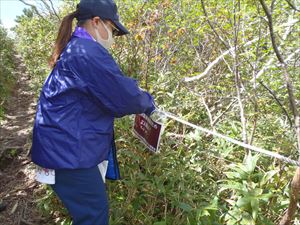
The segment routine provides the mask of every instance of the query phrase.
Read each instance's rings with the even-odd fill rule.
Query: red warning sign
[[[135,117],[134,126],[133,130],[134,130],[135,135],[147,146],[150,151],[157,152],[159,148],[159,146],[160,139],[162,132],[162,124],[159,123],[152,120],[151,118],[144,114],[137,114]]]

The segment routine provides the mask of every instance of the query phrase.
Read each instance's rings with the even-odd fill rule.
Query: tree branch
[[[208,23],[210,27],[213,31],[216,36],[222,43],[228,50],[230,47],[226,41],[220,36],[211,22],[208,17],[208,15],[205,7],[204,0],[201,0],[201,5],[205,16]]]
[[[35,5],[28,3],[24,0],[18,0],[21,2],[26,5],[31,7],[35,13],[45,21],[47,20],[40,14],[40,13]]]
[[[278,49],[275,38],[273,27],[272,16],[264,0],[259,0],[268,19],[268,24],[273,48],[277,58],[281,65],[283,69],[285,81],[289,98],[290,106],[294,116],[296,136],[297,136],[297,140],[299,156],[299,162],[300,160],[300,119],[298,110],[296,105],[296,101],[294,95],[294,91],[292,83],[289,76],[288,69],[287,65]],[[297,168],[296,172],[293,179],[291,187],[290,201],[287,212],[281,220],[279,225],[289,225],[294,217],[297,209],[298,197],[300,189],[300,168]]]
[[[212,126],[214,126],[219,120],[224,114],[225,116],[225,114],[231,107],[236,101],[235,99],[234,101],[232,101],[222,113],[212,122]]]
[[[263,75],[266,70],[273,67],[273,63],[275,59],[274,58],[270,58],[269,60],[263,68],[256,74],[255,78],[251,79],[250,83],[251,82],[253,83],[255,79],[257,79],[262,75]],[[291,29],[290,28],[299,21],[297,20],[296,20],[287,27],[282,41],[278,47],[278,50],[280,50],[283,43],[283,41],[285,41],[290,33],[291,33]],[[300,53],[300,48],[297,49],[297,50],[292,53],[287,57],[285,61],[286,63],[292,59],[294,55],[296,55],[299,51]]]
[[[300,12],[300,10],[296,8],[296,7],[290,0],[286,0],[286,1],[290,7],[296,11]]]
[[[47,11],[51,13],[52,15],[52,11],[50,5],[47,5],[49,4],[45,1],[47,0],[40,0],[44,5],[46,7]]]
[[[281,54],[280,53],[275,40],[275,36],[273,28],[273,22],[271,13],[264,0],[259,0],[267,17],[268,21],[269,31],[270,29],[270,34],[273,50],[274,50],[277,57],[280,62],[280,63],[285,64],[284,60]]]
[[[186,82],[190,82],[195,80],[202,79],[209,75],[213,67],[222,61],[223,58],[230,53],[233,53],[234,49],[234,46],[225,51],[207,66],[205,70],[201,74],[191,77],[185,77],[184,80]],[[255,42],[259,40],[259,38],[256,38],[250,41],[245,44],[244,43],[244,47],[248,46]]]
[[[272,17],[268,8],[264,0],[259,0],[261,3],[266,14],[268,19],[268,23],[272,45],[277,58],[281,65],[284,71],[284,75],[288,93],[289,97],[290,107],[293,113],[295,119],[296,131],[297,133],[299,129],[298,139],[298,143],[299,157],[300,155],[300,121],[299,113],[297,109],[296,103],[294,95],[294,91],[293,86],[290,80],[290,78],[288,72],[287,65],[280,52],[276,43],[273,27]]]
[[[45,0],[43,0],[43,3],[47,5],[49,7],[47,7],[49,11],[49,12],[53,12],[53,14],[57,17],[60,22],[61,20],[61,19],[57,12],[56,11],[53,4],[52,0],[48,0],[50,4],[50,6],[47,4]]]
[[[255,61],[253,67],[252,64],[249,60],[249,64],[251,65],[254,82],[253,81],[254,96],[253,100],[254,110],[253,126],[249,139],[249,144],[252,145],[254,138],[257,126],[258,114],[258,105],[257,98],[258,100],[257,91],[257,78],[256,80],[257,70],[261,53],[260,49],[262,33],[262,18],[260,19],[259,28],[259,39],[256,45],[255,57]],[[259,7],[257,7],[258,8],[258,12],[260,15],[259,11]],[[256,4],[258,4],[257,2]]]
[[[242,102],[242,98],[241,92],[242,86],[241,75],[239,69],[239,65],[238,44],[238,37],[240,29],[240,16],[237,17],[237,13],[241,12],[240,11],[240,0],[238,0],[237,3],[234,0],[234,63],[233,70],[235,78],[236,89],[238,102],[240,110],[240,116],[242,127],[242,136],[243,142],[247,144],[248,143],[247,132],[247,122],[244,111],[244,106]]]
[[[201,98],[202,102],[205,107],[205,108],[207,111],[208,116],[210,121],[210,124],[214,132],[215,130],[213,123],[213,117],[209,108],[207,104],[206,103],[205,98],[202,96]]]
[[[280,224],[278,225],[289,225],[291,222],[297,209],[298,197],[300,190],[300,167],[298,167],[291,183],[290,203],[289,207],[286,213],[280,222]]]
[[[289,121],[291,127],[293,127],[293,123],[287,111],[280,101],[277,97],[275,93],[266,85],[261,81],[258,82],[273,96],[275,100],[281,108],[284,113],[287,117]]]
[[[262,75],[263,75],[266,70],[270,68],[272,68],[276,66],[276,63],[274,66],[273,63],[275,59],[274,58],[270,58],[269,60],[263,68],[257,73],[255,78],[257,79]],[[300,52],[300,48],[298,49],[291,54],[286,58],[285,62],[289,62],[296,54]],[[252,78],[250,82],[254,83],[254,78]]]

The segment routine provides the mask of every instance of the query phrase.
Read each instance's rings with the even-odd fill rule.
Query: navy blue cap
[[[77,8],[79,12],[77,16],[76,17],[78,21],[83,20],[90,19],[97,16],[104,20],[111,20],[119,31],[115,34],[118,36],[124,35],[129,33],[129,31],[120,23],[116,3],[112,0],[81,0],[79,4],[78,3]]]

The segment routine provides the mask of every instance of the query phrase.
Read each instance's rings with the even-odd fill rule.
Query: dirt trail
[[[27,155],[29,151],[32,126],[34,118],[36,101],[34,94],[30,87],[30,80],[28,74],[26,74],[25,69],[21,62],[20,58],[18,58],[18,66],[16,74],[17,80],[15,87],[6,107],[6,112],[4,120],[0,121],[0,203],[3,202],[0,206],[0,224],[6,225],[47,224],[45,220],[37,209],[37,196],[40,196],[43,191],[39,184],[34,179],[34,167]],[[6,206],[5,210],[1,211],[2,206]]]

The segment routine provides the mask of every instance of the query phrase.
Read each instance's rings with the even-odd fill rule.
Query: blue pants
[[[97,166],[89,169],[63,169],[55,171],[55,184],[51,186],[54,191],[59,197],[70,214],[73,220],[73,225],[109,225],[109,211],[108,200],[104,184],[99,170]]]

